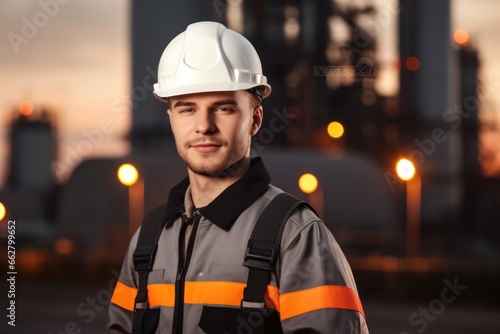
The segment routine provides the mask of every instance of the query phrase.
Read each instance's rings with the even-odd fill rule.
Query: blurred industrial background
[[[109,296],[132,232],[139,226],[142,214],[166,201],[169,189],[187,173],[176,153],[164,105],[151,94],[158,62],[164,47],[191,22],[206,20],[218,21],[246,36],[259,51],[264,71],[274,91],[264,102],[265,122],[252,145],[252,154],[262,156],[275,185],[312,203],[318,210],[344,250],[352,266],[372,333],[500,333],[500,294],[495,287],[500,278],[500,80],[499,1],[438,0],[278,0],[274,1],[214,0],[128,1],[38,0],[7,0],[0,3],[0,69],[3,77],[0,83],[0,223],[2,276],[7,274],[7,221],[16,221],[17,327],[8,326],[3,313],[0,333],[103,333]],[[137,170],[137,181],[130,185],[116,174],[120,166],[127,162]],[[447,288],[456,293],[452,302],[442,296]],[[395,168],[400,159],[407,159],[412,165]],[[6,279],[2,279],[0,295],[7,295]],[[8,301],[2,297],[0,310],[8,308]],[[404,180],[413,165],[416,174]]]

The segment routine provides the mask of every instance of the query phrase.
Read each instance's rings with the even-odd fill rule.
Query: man
[[[130,333],[135,325],[134,318],[146,308],[148,316],[133,332],[182,333],[257,333],[265,327],[265,333],[368,333],[363,312],[349,265],[331,233],[313,211],[302,205],[293,211],[284,228],[276,264],[266,291],[264,310],[247,318],[240,316],[239,309],[258,307],[242,301],[249,269],[242,265],[248,241],[259,216],[269,203],[283,191],[269,184],[270,179],[260,158],[249,159],[251,139],[261,127],[263,116],[261,100],[270,94],[271,89],[262,73],[260,60],[254,48],[243,36],[215,22],[200,22],[191,25],[169,43],[160,60],[157,83],[154,87],[154,95],[168,103],[168,113],[178,152],[188,168],[188,177],[171,190],[167,204],[156,210],[164,215],[166,223],[161,229],[154,264],[148,278],[147,302],[137,302],[139,275],[135,272],[132,257],[138,241],[138,233],[133,237],[110,306],[109,333]],[[154,219],[149,213],[143,225]]]

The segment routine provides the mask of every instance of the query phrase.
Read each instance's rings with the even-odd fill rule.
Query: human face
[[[251,93],[244,91],[235,91],[233,92],[216,92],[189,94],[170,98],[170,108],[168,112],[178,152],[191,171],[197,174],[208,176],[217,176],[244,158],[249,156],[251,137],[256,134],[262,123],[262,108]]]

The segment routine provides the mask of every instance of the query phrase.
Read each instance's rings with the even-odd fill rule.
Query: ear
[[[252,116],[252,122],[250,131],[250,135],[253,136],[258,132],[262,124],[263,118],[263,109],[261,105],[259,104],[253,109]]]

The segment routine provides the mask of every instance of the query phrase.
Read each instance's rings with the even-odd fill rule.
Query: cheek
[[[174,136],[175,137],[176,137],[177,131],[177,127],[176,122],[171,119],[173,118],[170,118],[170,127],[172,132]]]
[[[241,131],[246,135],[252,135],[253,123],[253,118],[250,116],[252,115],[247,115],[243,118],[245,119],[242,121]]]
[[[242,138],[240,139],[245,139],[250,136],[251,138],[252,132],[252,124],[251,119],[247,118],[246,118],[240,122],[239,126],[235,127],[237,129],[235,135],[235,137]]]
[[[171,125],[172,131],[174,134],[175,135],[182,135],[182,133],[186,131],[186,124],[183,124],[182,119],[176,118],[171,118]]]

